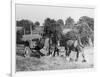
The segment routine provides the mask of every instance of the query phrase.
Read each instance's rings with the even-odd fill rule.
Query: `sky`
[[[78,21],[81,16],[86,16],[94,18],[94,9],[90,8],[79,8],[75,7],[77,8],[73,7],[66,7],[68,6],[64,7],[60,7],[48,6],[32,5],[22,5],[16,4],[16,20],[26,19],[31,20],[34,24],[34,22],[39,21],[40,23],[40,25],[42,25],[44,21],[47,17],[51,17],[49,18],[57,20],[59,19],[63,19],[64,23],[65,21],[69,16],[73,18],[75,21],[76,23]]]

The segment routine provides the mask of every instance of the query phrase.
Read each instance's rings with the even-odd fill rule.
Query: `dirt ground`
[[[73,59],[70,61],[67,60],[66,57],[56,56],[57,57],[45,56],[40,58],[32,57],[25,57],[25,58],[21,56],[16,56],[16,71],[35,71],[40,70],[38,71],[43,70],[55,70],[60,69],[58,70],[63,69],[74,69],[89,68],[93,68],[93,49],[94,51],[93,47],[88,47],[84,49],[85,53],[85,57],[87,61],[86,62],[82,62],[82,57],[80,52],[79,59],[77,62],[74,61],[76,53],[74,52],[72,52],[70,57]]]

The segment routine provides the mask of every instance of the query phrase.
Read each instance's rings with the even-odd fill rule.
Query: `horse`
[[[78,61],[79,55],[79,53],[83,53],[82,54],[83,59],[82,62],[86,62],[83,48],[85,47],[82,45],[79,37],[76,38],[78,39],[71,40],[73,39],[62,40],[62,44],[65,48],[66,52],[65,54],[67,58],[69,58],[72,51],[76,52],[77,54],[76,53],[76,57],[75,61]]]

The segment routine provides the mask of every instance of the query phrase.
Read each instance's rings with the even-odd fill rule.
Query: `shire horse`
[[[83,48],[85,47],[81,44],[81,41],[79,37],[75,38],[77,39],[71,40],[73,39],[69,39],[65,40],[67,39],[61,40],[62,44],[60,45],[63,45],[65,47],[66,53],[65,53],[67,58],[70,58],[69,60],[71,60],[70,56],[71,52],[73,51],[77,53],[76,56],[75,62],[76,61],[78,61],[79,55],[79,53],[83,53],[82,54],[83,59],[82,62],[86,62]]]

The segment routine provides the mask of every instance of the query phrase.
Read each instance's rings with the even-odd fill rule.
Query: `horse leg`
[[[68,61],[72,60],[71,59],[70,56],[71,50],[70,47],[68,51],[65,52],[67,52],[67,56],[66,56]]]
[[[57,49],[57,54],[59,57],[59,49]]]
[[[71,50],[69,47],[69,51],[67,52],[68,58],[70,56]]]
[[[48,47],[48,55],[50,55],[51,54],[50,49],[50,44]]]
[[[69,48],[65,47],[66,52],[65,53],[66,56],[68,56],[68,54]]]
[[[53,56],[54,58],[56,51],[54,49]]]
[[[79,55],[79,51],[77,49],[76,53],[77,52],[75,61],[78,61]]]
[[[54,54],[54,50],[52,50],[51,55],[52,57]]]
[[[47,56],[51,55],[50,54],[50,48],[48,47],[47,46],[46,51],[48,51]]]
[[[69,48],[68,56],[70,60],[71,62],[72,60],[72,58],[70,56],[72,50],[70,49]]]
[[[26,50],[24,50],[24,57],[26,57]]]
[[[84,51],[82,51],[82,55],[83,59],[82,62],[86,62],[85,58]]]
[[[56,52],[56,48],[54,48],[53,55],[54,58]]]

